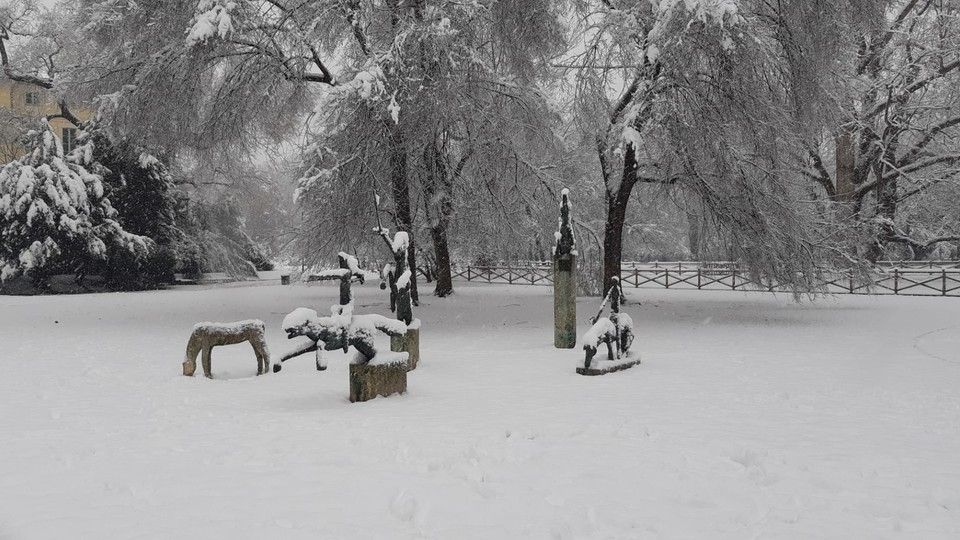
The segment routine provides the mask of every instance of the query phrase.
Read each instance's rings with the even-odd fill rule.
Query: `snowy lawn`
[[[316,373],[311,356],[289,361],[281,373],[255,378],[256,362],[248,344],[215,349],[213,381],[180,375],[184,348],[194,322],[263,318],[274,355],[289,347],[279,321],[298,305],[326,312],[337,296],[335,286],[229,286],[142,293],[49,297],[0,297],[0,539],[71,538],[950,538],[960,537],[960,299],[846,296],[798,306],[788,298],[752,293],[630,290],[626,309],[635,320],[641,367],[602,377],[578,377],[573,368],[582,351],[552,349],[551,288],[460,284],[453,299],[427,298],[416,314],[423,320],[421,368],[409,375],[409,394],[350,405],[345,355],[328,352],[329,370]],[[385,294],[370,285],[356,288],[358,313],[385,312]],[[581,333],[598,300],[580,299]]]

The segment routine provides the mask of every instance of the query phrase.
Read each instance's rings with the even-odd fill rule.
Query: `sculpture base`
[[[350,363],[349,370],[350,402],[364,402],[380,396],[386,396],[405,393],[407,388],[408,355],[404,353],[381,353],[368,363]]]
[[[576,255],[570,254],[560,257],[554,257],[553,272],[554,279],[553,283],[554,293],[554,348],[567,349],[575,348],[577,340],[576,330],[577,326],[576,303]]]
[[[608,360],[606,359],[598,360],[594,358],[589,368],[585,368],[582,364],[576,368],[576,372],[581,375],[592,376],[603,375],[631,368],[641,364],[641,359],[639,354],[630,353],[626,357],[616,360]]]
[[[412,371],[417,367],[420,358],[419,349],[420,323],[419,319],[414,319],[408,327],[406,334],[399,336],[391,336],[391,351],[396,352],[406,352],[409,358],[408,363],[408,370]]]

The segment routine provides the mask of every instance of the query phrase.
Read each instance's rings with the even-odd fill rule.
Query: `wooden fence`
[[[960,297],[960,261],[907,262],[880,262],[870,276],[863,276],[850,272],[825,273],[816,284],[816,291],[832,294],[935,296]],[[692,262],[655,262],[651,263],[628,263],[623,266],[621,278],[624,285],[639,288],[660,288],[698,290],[721,290],[785,292],[787,288],[775,283],[759,283],[740,270],[735,263],[727,262],[696,263]],[[535,265],[471,266],[454,268],[454,278],[474,282],[532,285],[552,285],[552,268],[542,263]]]

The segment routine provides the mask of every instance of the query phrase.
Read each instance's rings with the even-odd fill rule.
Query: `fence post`
[[[898,295],[899,293],[899,270],[898,268],[894,268],[894,295]]]
[[[509,285],[513,283],[513,271],[512,269],[509,265],[507,268],[508,281]]]
[[[665,273],[664,271],[665,276],[665,280],[664,284],[665,288],[669,288],[669,268],[665,268]]]
[[[735,267],[734,267],[732,271],[732,282],[731,280],[732,286],[732,290],[736,290],[736,281],[737,271]]]
[[[947,295],[947,280],[946,269],[942,269],[942,295],[945,296]]]
[[[849,293],[853,294],[854,290],[853,279],[852,270],[847,270],[848,275]]]
[[[701,285],[701,270],[698,266],[697,273],[697,286],[698,290],[700,290],[702,286]]]

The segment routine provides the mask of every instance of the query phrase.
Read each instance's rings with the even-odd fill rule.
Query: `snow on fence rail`
[[[929,261],[904,263],[880,263],[868,279],[851,272],[836,272],[824,275],[819,283],[818,292],[835,294],[937,296],[960,297],[960,261],[936,261],[936,266],[918,266]],[[678,262],[658,263],[628,263],[634,266],[624,266],[621,273],[622,284],[638,288],[662,288],[704,290],[729,290],[771,292],[781,292],[789,289],[775,283],[758,283],[731,262],[714,262],[706,263]],[[454,268],[453,277],[472,282],[499,283],[527,285],[551,285],[553,280],[552,269],[539,265],[508,266],[470,266]]]

